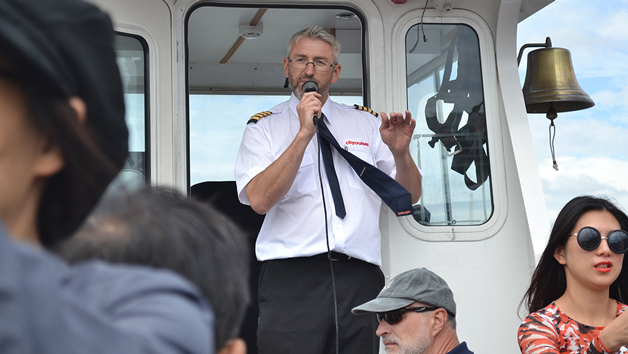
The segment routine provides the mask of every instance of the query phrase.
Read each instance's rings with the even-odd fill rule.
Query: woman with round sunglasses
[[[628,353],[628,315],[622,315],[628,307],[628,270],[625,254],[628,249],[628,216],[607,199],[589,196],[582,196],[573,199],[565,205],[559,214],[550,235],[549,241],[533,274],[531,284],[522,301],[531,313],[519,327],[518,339],[522,354],[543,353]]]

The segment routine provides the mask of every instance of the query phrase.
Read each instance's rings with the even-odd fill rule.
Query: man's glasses
[[[408,307],[386,312],[380,313],[376,313],[378,322],[385,320],[389,325],[393,325],[398,323],[402,321],[404,313],[412,311],[415,312],[422,312],[433,311],[439,308],[436,307]]]
[[[589,251],[595,250],[600,244],[602,239],[606,239],[611,250],[618,254],[622,254],[628,251],[628,233],[623,230],[617,230],[611,231],[607,237],[602,237],[599,231],[592,227],[587,226],[579,230],[578,233],[570,235],[568,236],[577,236],[577,242],[582,249]]]
[[[308,61],[304,58],[296,58],[294,59],[288,59],[290,66],[296,69],[305,69],[308,64],[312,64],[315,71],[323,72],[327,72],[331,70],[335,65],[323,60]]]

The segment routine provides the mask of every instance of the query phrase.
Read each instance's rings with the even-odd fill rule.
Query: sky
[[[580,87],[595,101],[595,106],[585,110],[560,113],[554,121],[556,127],[555,150],[559,171],[553,170],[549,144],[549,121],[544,114],[529,114],[528,116],[548,212],[548,219],[552,225],[560,209],[573,197],[586,194],[604,196],[614,199],[624,211],[628,211],[628,0],[587,1],[583,0],[557,0],[518,25],[517,49],[527,43],[542,43],[549,35],[553,46],[568,49],[571,53],[574,70]],[[536,252],[546,244],[547,236],[532,236]],[[533,48],[525,51],[519,70],[522,84],[525,78],[526,56]]]

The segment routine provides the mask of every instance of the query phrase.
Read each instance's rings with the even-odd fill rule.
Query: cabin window
[[[338,82],[331,85],[330,94],[333,100],[343,103],[364,105],[364,59],[362,55],[363,39],[362,22],[355,11],[345,7],[305,7],[297,5],[290,7],[263,7],[250,5],[204,4],[191,11],[187,21],[188,98],[189,182],[191,187],[204,182],[235,181],[234,170],[235,160],[247,121],[256,113],[263,112],[288,99],[291,93],[290,88],[284,88],[283,58],[287,55],[288,42],[293,33],[313,25],[319,25],[337,37],[342,45],[342,53],[339,60],[342,70]]]
[[[411,152],[423,174],[423,192],[419,203],[415,206],[414,217],[420,224],[432,226],[455,225],[479,225],[487,222],[492,214],[493,208],[484,98],[478,37],[476,32],[468,25],[444,24],[417,24],[409,29],[406,36],[407,108],[416,119],[417,125],[411,145]]]
[[[148,128],[148,81],[146,60],[148,50],[147,44],[141,37],[127,34],[117,33],[115,37],[115,48],[117,56],[117,62],[121,73],[126,109],[125,119],[129,130],[129,154],[123,168],[113,183],[114,187],[122,186],[131,190],[143,186],[149,181]]]

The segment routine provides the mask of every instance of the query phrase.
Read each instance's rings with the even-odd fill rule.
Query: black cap
[[[69,98],[76,95],[85,102],[87,109],[86,127],[97,148],[103,153],[118,170],[122,167],[128,152],[128,132],[125,122],[125,110],[121,79],[114,48],[114,30],[109,16],[93,5],[79,0],[0,0],[0,43],[25,70],[29,78],[34,78],[45,87],[50,87],[56,96]],[[105,176],[106,181],[97,181],[98,188],[91,190],[88,200],[96,202],[113,176]],[[60,208],[72,208],[71,204],[60,206]],[[72,229],[79,225],[72,225]]]
[[[107,142],[101,148],[114,162],[123,163],[128,151],[128,133],[124,118],[125,107],[119,70],[113,45],[114,33],[110,17],[93,5],[77,0],[1,0],[0,5],[0,41],[12,47],[13,51],[25,62],[25,66],[40,74],[40,79],[46,81],[68,96],[78,96],[86,103],[89,117],[87,124]]]

